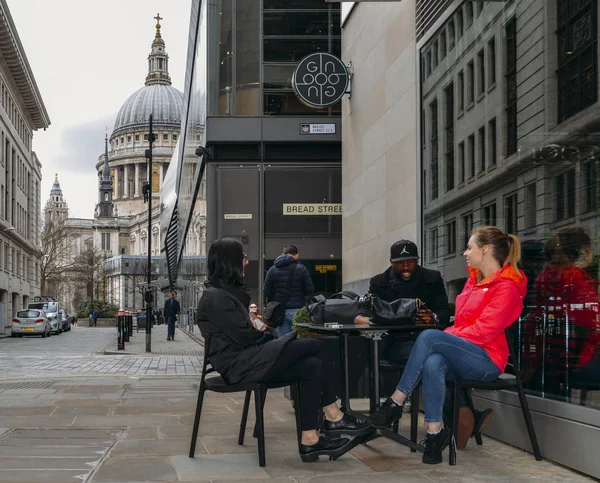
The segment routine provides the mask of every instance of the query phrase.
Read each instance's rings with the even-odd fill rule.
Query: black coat
[[[174,317],[175,315],[179,315],[180,311],[180,304],[178,300],[173,299],[173,303],[171,305],[171,299],[167,299],[165,303],[164,310],[164,317],[167,318],[170,316]]]
[[[413,276],[410,281],[405,281],[395,274],[393,267],[390,266],[386,271],[373,277],[370,281],[369,292],[385,301],[391,302],[400,298],[418,298],[424,302],[428,308],[438,316],[440,324],[444,326],[448,325],[450,318],[450,311],[446,292],[440,272],[428,269],[418,266]],[[371,316],[369,310],[363,310],[360,315]]]
[[[270,301],[277,301],[281,303],[285,300],[290,273],[293,266],[296,266],[290,289],[289,295],[285,307],[286,309],[301,308],[305,306],[305,298],[313,295],[314,289],[313,283],[308,270],[305,266],[300,263],[292,256],[283,254],[279,256],[275,261],[274,266],[270,268],[264,282],[264,295]]]
[[[288,342],[296,337],[295,330],[282,338],[274,339],[266,333],[255,330],[250,320],[246,303],[250,296],[244,297],[239,288],[224,285],[221,289],[208,284],[200,300],[196,314],[196,322],[204,337],[211,336],[209,357],[212,365],[216,369],[226,382],[233,384],[243,382],[260,382],[275,363]]]

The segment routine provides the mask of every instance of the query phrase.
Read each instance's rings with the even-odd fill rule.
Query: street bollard
[[[118,339],[118,345],[117,350],[125,350],[124,337],[123,339],[124,334],[123,333],[124,317],[121,315],[117,315],[117,319]]]
[[[128,325],[128,333],[131,338],[133,335],[133,317],[130,311],[128,314],[126,317],[126,318]]]
[[[128,319],[126,315],[121,315],[122,319],[123,335],[123,342],[127,344],[130,340],[129,339],[129,328]]]

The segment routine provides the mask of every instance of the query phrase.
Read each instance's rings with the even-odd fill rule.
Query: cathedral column
[[[119,168],[117,165],[114,170],[114,199],[118,199],[119,197]]]
[[[124,165],[124,192],[123,197],[125,198],[129,198],[129,178],[128,174],[129,170],[128,169],[128,165]]]
[[[164,178],[163,168],[164,170],[164,164],[161,163],[160,166],[160,183],[162,186],[162,182]]]
[[[134,189],[134,197],[139,197],[139,189],[140,167],[139,163],[135,163],[135,168]]]

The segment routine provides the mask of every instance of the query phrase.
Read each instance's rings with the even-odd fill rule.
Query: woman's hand
[[[254,313],[250,313],[250,319],[252,324],[255,329],[260,331],[263,332],[267,329],[267,324],[265,324],[261,321],[262,317],[257,315]]]

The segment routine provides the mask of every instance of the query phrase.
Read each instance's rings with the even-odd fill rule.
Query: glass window
[[[288,0],[264,0],[263,6],[264,10],[276,9],[299,10],[303,9],[308,10],[312,10],[329,9],[328,3],[320,0],[296,0],[292,1]]]
[[[330,115],[328,109],[317,109],[303,105],[293,92],[271,92],[264,95],[264,102],[263,111],[264,115],[299,115],[326,116]],[[338,103],[331,107],[333,114],[341,114],[341,103]]]
[[[321,234],[326,235],[341,234],[342,227],[341,196],[341,169],[336,167],[327,168],[309,167],[282,167],[265,169],[265,234]]]
[[[266,89],[292,89],[292,79],[296,64],[265,64],[263,67],[263,87]]]
[[[308,39],[265,39],[263,42],[263,58],[265,62],[292,62],[297,63],[308,54],[321,51],[331,53],[339,57],[341,50],[341,43],[340,39],[331,39],[331,51],[329,48],[329,40]]]
[[[330,25],[336,28],[336,35],[339,35],[340,15],[339,11],[329,13],[328,11],[316,12],[280,11],[276,12],[265,12],[263,16],[263,35],[268,36],[327,36],[328,34]]]
[[[236,30],[235,83],[236,87],[235,98],[235,114],[239,116],[252,115],[260,115],[261,108],[260,103],[260,0],[236,0]]]

